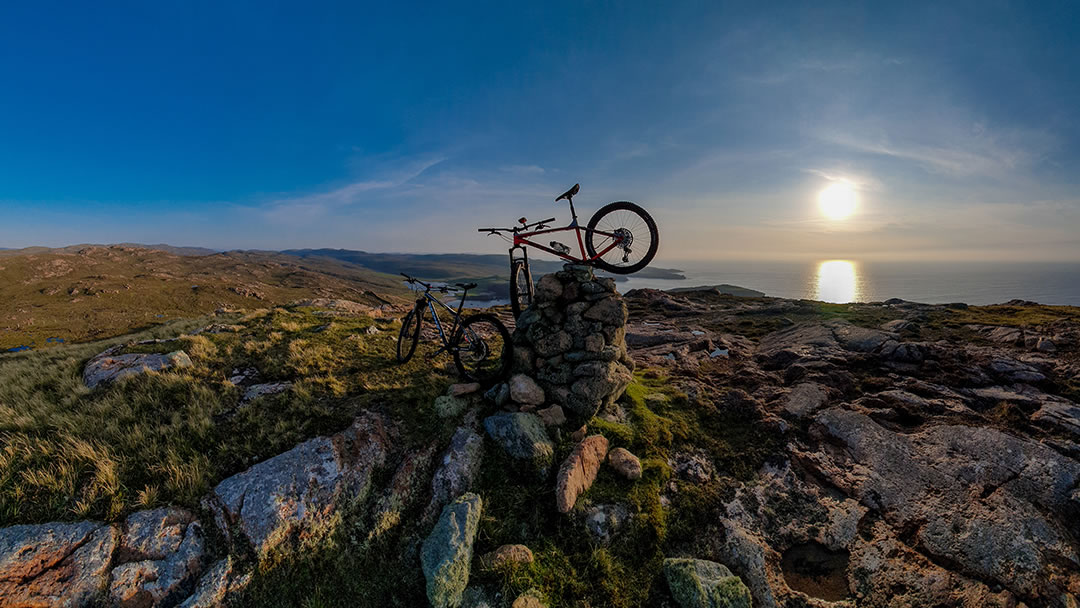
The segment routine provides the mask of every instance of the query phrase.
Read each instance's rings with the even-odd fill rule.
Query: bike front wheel
[[[659,243],[658,230],[654,221],[646,211],[634,203],[623,201],[608,204],[594,214],[588,224],[585,237],[585,245],[588,254],[598,268],[616,274],[630,274],[641,270],[651,262],[656,253]]]
[[[533,284],[530,271],[527,265],[521,261],[514,261],[511,265],[510,300],[513,315],[516,320],[523,311],[527,309],[532,300],[533,292]]]
[[[460,374],[464,379],[485,384],[491,384],[505,378],[509,373],[512,361],[512,343],[509,331],[498,318],[490,314],[478,314],[466,318],[459,327],[452,341],[452,348],[455,364]]]
[[[396,354],[398,362],[403,363],[408,362],[412,357],[415,352],[419,341],[423,309],[417,305],[407,314],[402,323],[397,342]]]

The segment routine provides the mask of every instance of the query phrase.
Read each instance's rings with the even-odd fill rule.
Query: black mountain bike
[[[476,283],[456,284],[460,291],[444,286],[434,286],[402,273],[408,283],[423,290],[414,307],[403,320],[397,343],[397,360],[402,363],[409,361],[415,353],[419,341],[425,312],[429,311],[442,346],[431,357],[449,351],[462,378],[484,384],[494,383],[506,377],[509,373],[512,361],[512,343],[509,331],[498,318],[491,314],[483,313],[462,317],[461,313],[468,291],[476,287]],[[455,310],[431,294],[433,290],[443,293],[461,293],[461,301]],[[454,321],[448,333],[438,315],[439,307],[450,314]]]
[[[530,224],[524,216],[518,220],[519,226],[511,228],[481,228],[477,231],[500,236],[512,244],[510,251],[510,295],[512,311],[515,318],[528,307],[533,295],[533,282],[525,246],[533,247],[557,256],[572,263],[591,265],[613,274],[630,274],[645,268],[656,254],[659,242],[658,230],[654,220],[643,208],[631,202],[623,201],[609,203],[594,214],[585,228],[580,227],[572,199],[579,192],[580,186],[576,183],[572,188],[558,197],[555,201],[567,200],[572,216],[572,222],[564,227],[552,228],[548,227],[555,217]],[[570,247],[559,241],[550,241],[547,246],[529,239],[571,232],[577,237],[578,253],[574,255]]]

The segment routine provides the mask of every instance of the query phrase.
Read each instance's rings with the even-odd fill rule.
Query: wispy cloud
[[[323,217],[328,210],[365,202],[365,196],[376,191],[385,191],[400,188],[416,179],[429,169],[445,161],[443,155],[417,160],[406,161],[394,167],[384,169],[387,178],[357,181],[327,191],[276,199],[263,206],[263,215],[267,220],[278,223],[309,222]]]
[[[500,169],[502,172],[520,176],[536,176],[545,174],[545,169],[537,165],[511,165],[509,166],[505,166]]]

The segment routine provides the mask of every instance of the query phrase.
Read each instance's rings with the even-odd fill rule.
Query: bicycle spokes
[[[497,319],[488,315],[476,315],[465,320],[454,345],[456,361],[465,375],[477,381],[482,381],[500,377],[508,369],[510,348],[511,348],[509,332]]]

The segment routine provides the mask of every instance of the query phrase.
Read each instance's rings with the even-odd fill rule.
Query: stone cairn
[[[610,406],[620,397],[631,382],[634,363],[628,353],[625,340],[627,316],[627,308],[612,279],[595,277],[591,267],[567,264],[562,271],[544,276],[536,283],[533,302],[518,318],[513,336],[515,357],[514,368],[515,375],[510,384],[510,398],[520,401],[514,393],[515,385],[527,384],[519,377],[523,375],[533,380],[544,392],[542,403],[550,407],[558,404],[565,412],[566,416],[577,423],[585,422],[603,408]]]

